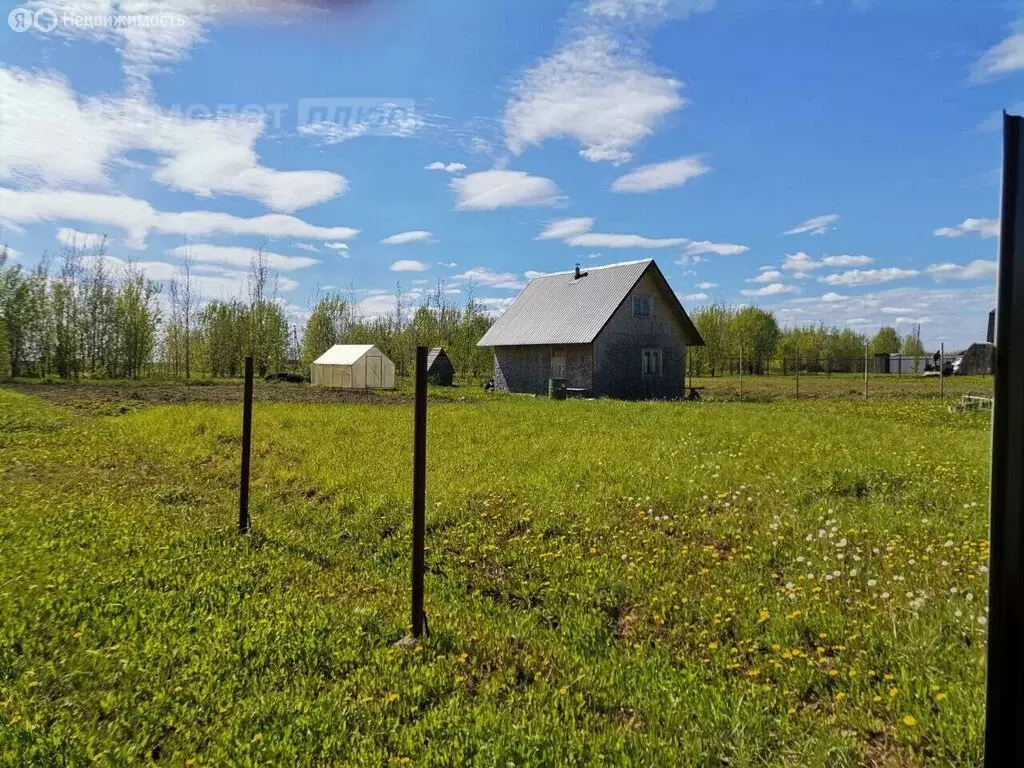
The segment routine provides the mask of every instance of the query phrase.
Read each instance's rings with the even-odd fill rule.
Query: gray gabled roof
[[[681,322],[688,345],[703,345],[703,340],[654,261],[648,259],[586,269],[586,276],[576,279],[574,271],[551,274],[535,277],[497,320],[477,344],[482,347],[553,344],[588,344],[594,340],[643,275],[651,269],[656,280],[660,282],[670,308]]]
[[[433,348],[429,350],[427,360],[427,372],[429,373],[438,359],[438,357],[451,362],[443,348],[437,347],[439,348]]]

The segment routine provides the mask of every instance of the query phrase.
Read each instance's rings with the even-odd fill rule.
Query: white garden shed
[[[395,367],[393,362],[374,345],[334,345],[311,364],[311,383],[315,385],[351,389],[393,389],[395,385]]]

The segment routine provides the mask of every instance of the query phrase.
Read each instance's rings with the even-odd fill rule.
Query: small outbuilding
[[[443,348],[434,348],[429,351],[427,361],[427,379],[432,384],[440,386],[452,386],[454,381],[455,370],[454,366],[445,352]]]
[[[365,345],[334,345],[311,364],[310,379],[313,385],[351,389],[395,389],[395,367],[393,362],[374,345]]]

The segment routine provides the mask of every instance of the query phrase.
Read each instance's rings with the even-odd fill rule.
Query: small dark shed
[[[427,362],[427,377],[429,382],[435,385],[446,386],[452,386],[455,373],[455,368],[446,354],[443,348],[434,348],[429,351]]]

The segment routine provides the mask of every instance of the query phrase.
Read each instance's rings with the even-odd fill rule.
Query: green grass
[[[620,403],[508,398],[430,406],[426,600],[432,635],[413,650],[393,646],[407,632],[412,415],[410,406],[259,404],[255,411],[251,538],[235,534],[240,408],[236,405],[164,405],[110,417],[82,416],[0,388],[0,762],[11,765],[107,764],[512,765],[673,765],[742,766],[981,765],[987,546],[988,421],[984,413],[952,415],[936,400],[814,400],[767,403]]]

